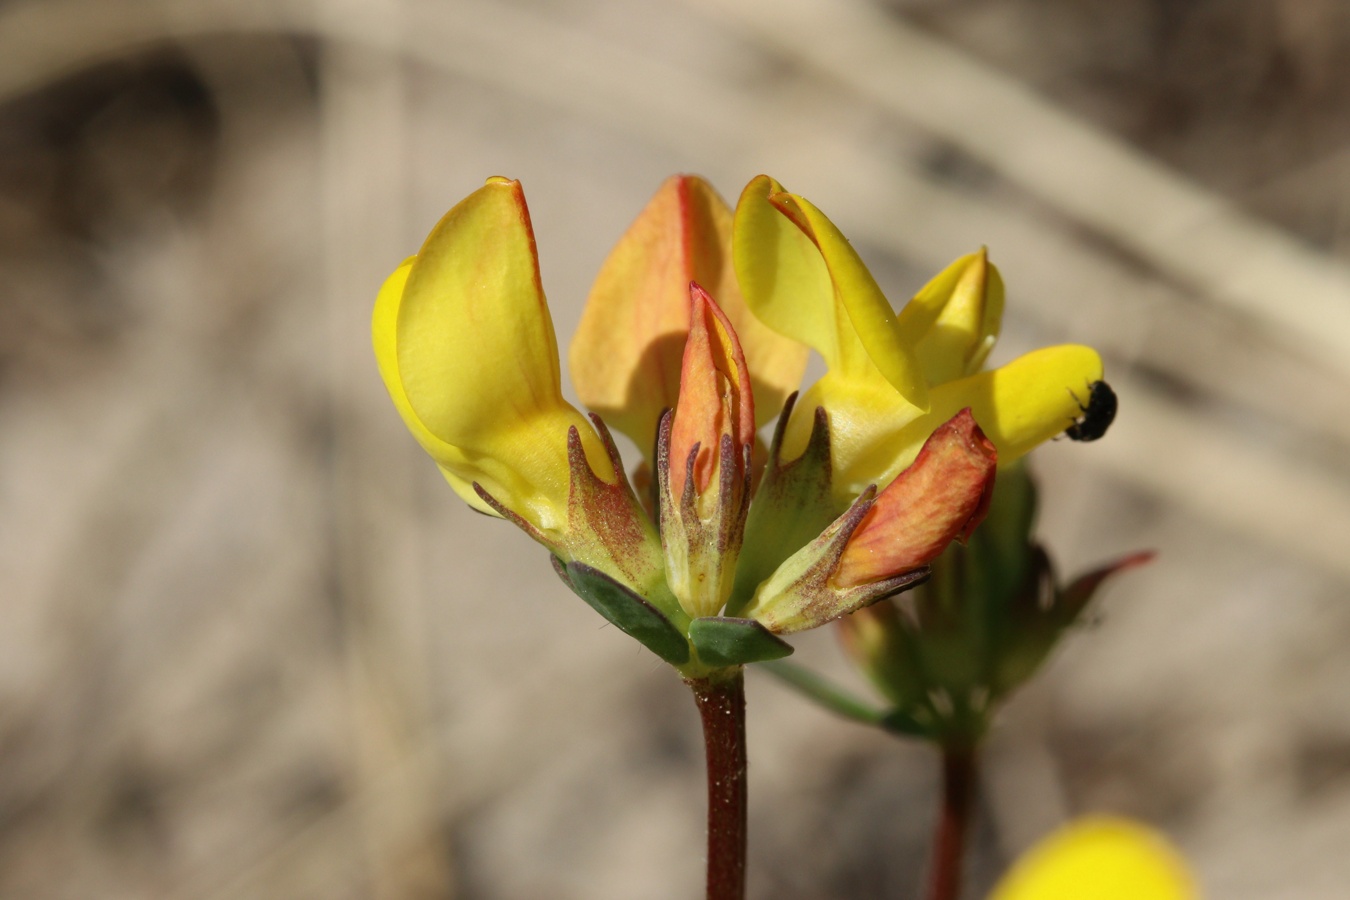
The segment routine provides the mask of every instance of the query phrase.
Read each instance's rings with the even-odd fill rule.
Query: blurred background
[[[1122,406],[1115,428],[1098,444],[1053,443],[1036,454],[1046,496],[1040,530],[1065,573],[1140,547],[1160,550],[1156,564],[1121,577],[1036,683],[1008,706],[989,748],[969,896],[980,897],[1012,856],[1070,816],[1100,810],[1138,816],[1173,835],[1215,898],[1343,898],[1350,869],[1350,27],[1342,0],[496,0],[8,0],[0,5],[0,897],[23,898],[423,898],[661,900],[699,896],[704,806],[697,714],[674,675],[561,588],[541,551],[507,525],[469,513],[397,421],[369,353],[368,318],[377,286],[448,208],[494,173],[524,181],[560,341],[567,341],[600,260],[667,174],[705,174],[731,199],[760,171],[813,200],[851,237],[897,305],[950,259],[986,243],[1011,292],[997,364],[1036,346],[1072,340],[1100,347]],[[752,898],[914,897],[933,815],[936,762],[930,752],[831,718],[751,673]],[[798,640],[799,658],[848,680],[830,633]]]

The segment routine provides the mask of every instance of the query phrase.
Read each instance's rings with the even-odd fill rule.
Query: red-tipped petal
[[[723,435],[730,435],[734,447],[738,448],[753,444],[755,430],[753,401],[748,370],[738,338],[728,319],[709,294],[696,284],[690,284],[690,329],[683,358],[679,397],[674,416],[671,439],[671,494],[676,497],[682,496],[686,477],[684,463],[696,445],[700,448],[693,469],[696,494],[703,495],[721,465],[736,465],[737,461],[720,459]]]
[[[881,492],[845,548],[832,581],[847,588],[916,569],[937,557],[952,540],[967,537],[988,510],[998,453],[976,423],[969,409],[963,410],[932,433],[911,466]]]
[[[807,362],[807,348],[771,329],[752,314],[744,301],[731,262],[732,211],[707,181],[696,176],[678,175],[666,180],[608,256],[592,288],[568,356],[577,394],[586,406],[603,416],[612,428],[631,437],[645,453],[650,455],[661,411],[676,405],[684,340],[689,327],[688,285],[692,280],[706,286],[735,327],[756,382],[754,389],[765,414],[761,426],[775,415],[787,394],[798,387]]]

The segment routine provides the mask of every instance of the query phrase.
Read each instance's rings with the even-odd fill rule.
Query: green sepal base
[[[579,562],[565,564],[556,557],[552,557],[553,566],[558,575],[571,590],[616,627],[637,640],[666,662],[676,666],[684,665],[690,658],[688,641],[672,623],[655,607],[633,591],[597,569]]]
[[[831,492],[832,469],[828,417],[823,407],[814,411],[813,426],[806,448],[796,460],[783,462],[780,456],[782,441],[798,395],[794,392],[787,400],[778,422],[760,485],[751,504],[745,524],[745,536],[737,567],[735,583],[723,615],[734,617],[743,613],[753,600],[757,587],[773,574],[783,562],[814,539],[835,520],[842,510],[836,509]]]
[[[693,619],[689,627],[689,639],[696,649],[700,661],[707,666],[728,667],[783,658],[793,653],[795,649],[755,620],[723,617],[706,617]]]
[[[877,709],[875,705],[841,688],[809,669],[793,662],[776,661],[765,664],[761,668],[835,714],[854,721],[869,725],[880,726],[887,713],[883,710]]]

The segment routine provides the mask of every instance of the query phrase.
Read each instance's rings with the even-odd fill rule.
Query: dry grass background
[[[1123,410],[1107,441],[1046,447],[1044,534],[1066,570],[1142,545],[1160,549],[1159,562],[1119,583],[1036,685],[1009,707],[990,748],[971,897],[979,896],[1008,858],[1068,815],[1101,809],[1144,817],[1175,836],[1216,898],[1342,898],[1350,873],[1350,652],[1350,11],[1338,0],[793,0],[714,3],[404,0],[11,0],[0,5],[0,867],[0,897],[45,898],[685,898],[699,894],[702,802],[696,715],[676,679],[557,585],[542,551],[460,506],[404,432],[377,380],[365,330],[375,287],[444,210],[494,172],[522,178],[532,205],[547,289],[564,340],[603,254],[667,173],[696,170],[731,195],[762,170],[813,199],[854,239],[893,298],[903,298],[949,258],[987,242],[1012,291],[1000,359],[1051,341],[1101,346]],[[931,813],[935,764],[926,752],[830,719],[758,677],[751,680],[752,897],[913,897]],[[801,657],[845,677],[828,634],[801,640]]]

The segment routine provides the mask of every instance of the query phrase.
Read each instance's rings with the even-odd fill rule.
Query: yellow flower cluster
[[[1062,346],[1036,351],[990,372],[981,368],[999,332],[1004,296],[1001,278],[982,250],[956,260],[896,313],[848,241],[819,209],[764,175],[751,180],[733,211],[702,178],[679,176],[667,180],[612,252],[597,278],[570,353],[572,375],[589,417],[563,399],[557,344],[542,285],[530,216],[519,183],[496,177],[455,206],[382,287],[373,316],[374,347],[381,373],[401,417],[459,495],[476,509],[509,518],[551,551],[563,580],[622,628],[686,671],[700,651],[691,631],[717,630],[723,649],[730,630],[705,620],[741,616],[777,635],[816,626],[911,585],[948,541],[967,535],[986,509],[995,467],[1064,430],[1079,412],[1074,395],[1101,378],[1101,360],[1090,347]],[[633,491],[606,426],[628,434],[647,454]],[[829,372],[791,405],[812,348],[824,358]],[[786,405],[790,408],[767,457],[755,433]],[[789,651],[736,631],[761,648],[743,661]],[[710,637],[705,656],[737,662],[714,648]]]

